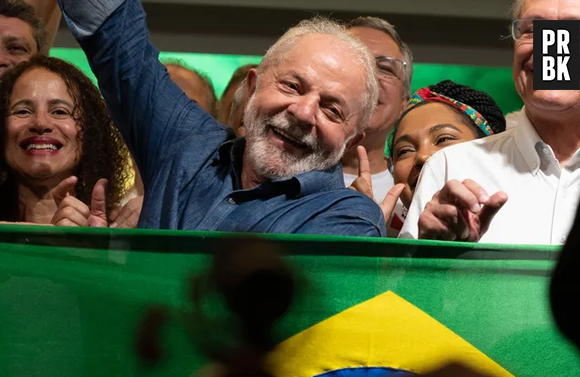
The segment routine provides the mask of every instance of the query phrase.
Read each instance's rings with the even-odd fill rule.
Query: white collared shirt
[[[496,215],[480,242],[485,243],[556,245],[564,243],[573,223],[580,196],[580,151],[561,169],[551,147],[542,141],[523,110],[519,113],[518,126],[500,134],[460,144],[443,149],[432,156],[423,167],[420,179],[404,225],[399,236],[401,238],[418,238],[418,219],[425,206],[447,181],[455,179],[461,181],[471,179],[483,187],[490,196],[499,191],[507,193],[509,199]]]

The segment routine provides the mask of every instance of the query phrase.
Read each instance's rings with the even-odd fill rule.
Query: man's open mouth
[[[270,128],[275,135],[297,148],[305,149],[309,149],[310,147],[285,131],[274,127],[270,126]]]

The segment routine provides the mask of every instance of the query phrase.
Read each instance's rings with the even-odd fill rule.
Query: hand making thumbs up
[[[71,176],[62,181],[53,191],[53,197],[58,207],[56,212],[52,219],[52,224],[58,226],[79,226],[102,227],[108,227],[106,200],[106,188],[108,181],[105,179],[100,179],[95,185],[92,192],[91,204],[91,208],[71,194],[78,180],[76,176]]]

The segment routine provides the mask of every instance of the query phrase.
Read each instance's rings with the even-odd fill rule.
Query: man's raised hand
[[[398,184],[391,188],[381,203],[379,204],[374,197],[372,186],[372,176],[370,170],[370,165],[366,151],[366,149],[362,146],[358,146],[357,149],[359,168],[359,172],[358,177],[354,180],[349,188],[362,193],[366,195],[378,204],[380,207],[387,223],[395,207],[399,197],[405,188],[404,184]]]

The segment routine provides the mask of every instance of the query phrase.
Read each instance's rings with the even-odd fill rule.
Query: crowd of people
[[[513,81],[525,107],[506,119],[491,95],[446,79],[412,93],[413,54],[391,23],[369,15],[343,23],[320,17],[304,20],[287,31],[266,52],[260,64],[238,67],[219,101],[209,77],[179,61],[159,61],[159,53],[150,39],[140,0],[58,0],[44,1],[4,0],[0,4],[0,99],[3,155],[0,179],[0,221],[65,226],[96,226],[386,237],[520,244],[563,244],[571,227],[580,193],[580,91],[533,91],[533,19],[580,19],[580,5],[577,1],[515,0],[511,10],[511,34],[514,42]],[[47,56],[62,13],[71,31],[83,49],[98,80],[99,90],[72,64]]]

